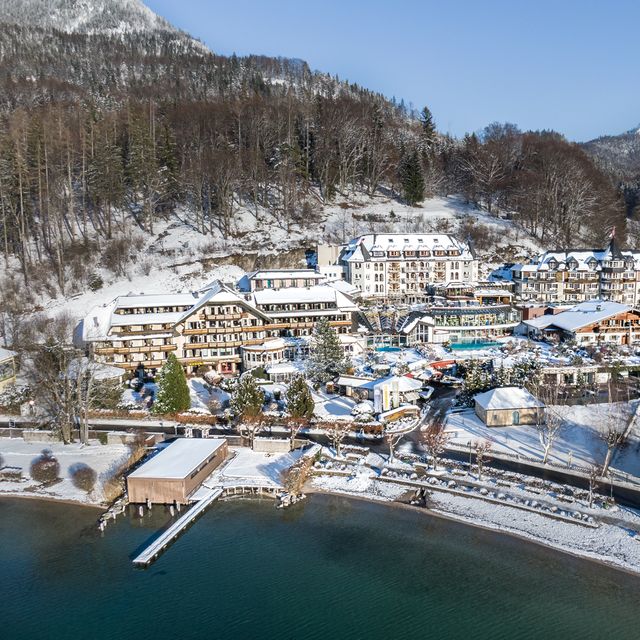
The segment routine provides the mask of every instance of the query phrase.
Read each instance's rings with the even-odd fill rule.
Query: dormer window
[[[549,260],[548,265],[550,269],[557,269],[558,265],[558,264],[555,260],[551,259],[553,260]]]

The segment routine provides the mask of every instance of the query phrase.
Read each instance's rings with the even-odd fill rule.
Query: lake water
[[[0,500],[0,637],[8,640],[251,639],[376,639],[429,638],[441,640],[595,639],[637,640],[640,636],[640,578],[504,536],[408,510],[316,494],[305,503],[286,511],[276,510],[270,501],[238,501],[217,503],[148,570],[134,569],[130,560],[168,519],[163,508],[154,508],[152,516],[121,518],[101,535],[94,527],[98,512],[80,507],[24,500]]]

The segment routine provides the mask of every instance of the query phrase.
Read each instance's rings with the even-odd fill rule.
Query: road
[[[408,433],[406,437],[399,443],[398,448],[400,450],[420,455],[425,453],[421,443],[421,439],[424,431],[432,425],[443,421],[446,413],[453,405],[456,397],[458,393],[458,389],[448,386],[437,386],[429,402],[429,409],[424,417],[420,428]]]

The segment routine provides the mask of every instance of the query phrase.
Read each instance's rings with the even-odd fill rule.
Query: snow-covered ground
[[[104,501],[103,484],[130,456],[130,448],[124,445],[78,444],[47,443],[27,442],[21,439],[0,438],[0,452],[6,466],[22,468],[22,474],[25,480],[21,482],[0,481],[0,494],[23,495],[73,501],[96,505]],[[29,473],[31,462],[39,456],[43,449],[51,450],[60,464],[61,481],[46,488],[41,488],[39,484],[30,478]],[[71,470],[75,464],[85,464],[92,468],[98,475],[96,486],[91,495],[75,487],[71,480]]]
[[[264,254],[276,254],[321,242],[343,242],[367,232],[457,232],[461,224],[469,220],[485,226],[492,231],[499,246],[511,248],[517,254],[527,255],[539,251],[540,246],[510,221],[491,216],[466,204],[460,197],[431,198],[417,207],[409,207],[381,194],[372,197],[351,195],[326,206],[317,204],[316,222],[289,225],[267,210],[239,208],[234,216],[234,237],[222,238],[219,231],[203,235],[190,223],[191,213],[180,209],[167,220],[156,222],[153,235],[144,234],[129,220],[130,234],[137,239],[134,252],[139,258],[125,266],[126,276],[117,276],[100,264],[90,269],[102,278],[104,285],[96,291],[87,290],[52,299],[43,293],[36,301],[50,317],[64,312],[79,320],[94,306],[108,303],[116,297],[130,293],[158,293],[196,290],[215,279],[236,283],[246,273],[241,266],[223,264],[227,256],[255,251]],[[484,268],[486,277],[494,265],[488,261]],[[301,267],[305,265],[298,262],[281,266]],[[20,265],[15,261],[16,274]]]
[[[228,462],[217,469],[203,483],[206,487],[223,486],[263,486],[282,487],[282,472],[300,459],[304,452],[300,448],[289,453],[273,454],[257,452],[245,447],[231,447],[230,451],[233,456]]]
[[[600,435],[607,427],[607,417],[613,406],[608,404],[557,407],[567,422],[554,442],[549,457],[549,461],[566,466],[570,464],[583,467],[587,467],[593,463],[602,464],[606,453],[606,446]],[[530,458],[541,462],[544,454],[537,429],[533,426],[526,425],[503,427],[488,427],[478,418],[473,410],[469,409],[461,412],[452,413],[447,416],[445,429],[450,435],[449,443],[464,447],[481,440],[490,440],[493,451]],[[629,438],[627,445],[619,450],[613,460],[612,467],[624,473],[640,477],[640,434],[634,429]],[[637,405],[637,400],[631,406]]]
[[[391,501],[395,500],[407,492],[407,487],[377,481],[369,468],[364,468],[353,475],[323,475],[313,477],[311,484],[313,488],[330,492],[363,497],[370,499],[384,501]]]

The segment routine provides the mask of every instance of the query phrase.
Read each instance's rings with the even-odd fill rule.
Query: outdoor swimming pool
[[[496,347],[501,346],[499,342],[487,340],[477,339],[479,340],[471,340],[467,342],[454,342],[449,345],[452,350],[478,350],[488,348]]]
[[[389,346],[378,346],[380,347],[376,347],[376,351],[381,352],[397,352],[401,351],[401,348],[397,347]]]

